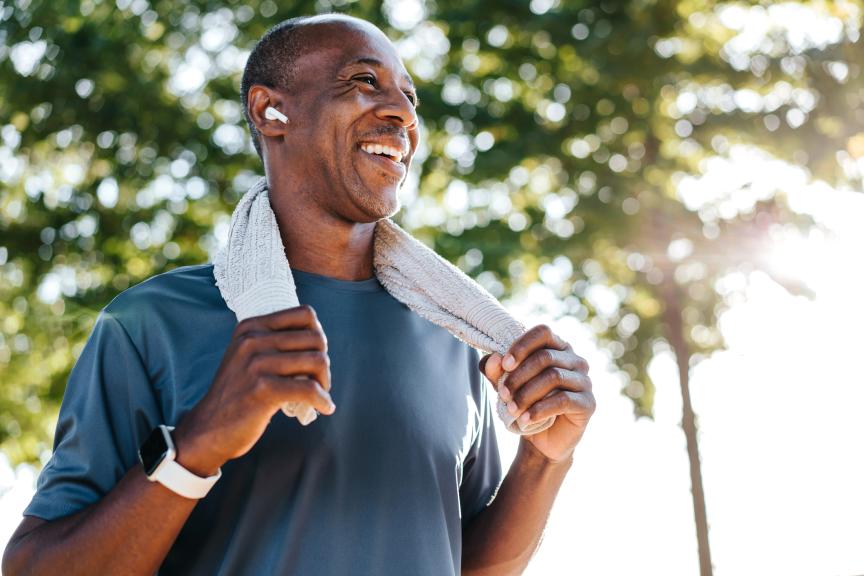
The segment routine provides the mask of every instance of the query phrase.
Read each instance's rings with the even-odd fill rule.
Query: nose
[[[388,121],[398,123],[399,126],[409,130],[416,128],[418,122],[418,118],[414,105],[406,94],[398,87],[392,87],[387,93],[386,97],[378,108],[376,112],[379,117]]]

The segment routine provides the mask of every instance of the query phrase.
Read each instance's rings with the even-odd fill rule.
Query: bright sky
[[[720,321],[730,348],[701,363],[693,372],[692,392],[701,427],[700,438],[713,559],[717,576],[762,576],[766,574],[848,576],[864,574],[864,420],[860,415],[864,400],[864,378],[856,363],[862,346],[864,277],[860,250],[864,243],[864,194],[813,187],[800,191],[794,204],[831,228],[831,232],[777,246],[776,265],[806,281],[817,292],[814,301],[787,295],[762,273],[751,275],[747,301],[732,308]],[[657,386],[655,421],[634,421],[630,402],[618,393],[618,385],[586,329],[571,317],[551,324],[590,361],[598,407],[552,515],[544,542],[528,575],[639,575],[688,576],[699,573],[684,436],[678,426],[682,404],[672,357],[657,357],[651,371]],[[29,468],[20,467],[15,474],[0,453],[0,547],[4,546],[32,493],[35,476]],[[509,303],[510,309],[530,324],[551,320],[527,311],[543,294],[534,291],[529,300]],[[516,439],[499,429],[503,459],[512,460]]]
[[[832,233],[778,246],[775,261],[780,268],[805,280],[817,292],[814,301],[790,296],[760,272],[751,276],[747,302],[736,306],[721,318],[721,326],[729,347],[696,367],[691,380],[693,403],[699,417],[700,441],[715,575],[864,575],[864,420],[860,416],[864,398],[864,377],[856,364],[863,343],[864,311],[860,305],[864,287],[860,250],[864,245],[864,193],[836,192],[815,187],[801,193],[798,204],[832,227]],[[672,357],[657,358],[651,374],[657,385],[656,421],[634,421],[629,401],[622,397],[585,329],[574,322],[559,322],[556,328],[589,358],[599,406],[551,518],[544,542],[529,575],[698,575],[696,545],[685,442],[680,426],[681,397]],[[511,442],[503,452],[511,459],[515,444]]]

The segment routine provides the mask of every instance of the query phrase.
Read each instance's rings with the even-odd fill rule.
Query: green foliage
[[[757,190],[754,182],[729,182],[729,191],[740,189],[747,202],[720,210],[710,203],[698,211],[685,208],[676,189],[685,175],[704,172],[708,158],[728,156],[734,145],[752,145],[805,168],[815,177],[837,184],[859,184],[861,176],[842,171],[836,152],[854,139],[862,116],[856,40],[862,14],[850,3],[818,4],[835,24],[845,23],[851,35],[832,45],[801,41],[779,29],[769,29],[762,44],[751,51],[732,49],[734,16],[721,10],[753,11],[760,17],[767,8],[709,2],[559,2],[544,15],[530,14],[528,3],[439,3],[434,22],[445,32],[451,48],[441,70],[422,94],[424,114],[433,133],[421,191],[446,197],[454,177],[467,182],[471,208],[448,214],[447,235],[437,234],[437,250],[456,261],[471,246],[487,255],[471,272],[490,271],[509,293],[538,280],[538,272],[554,264],[559,272],[548,283],[566,305],[566,313],[590,323],[621,373],[623,390],[633,399],[637,414],[650,416],[653,392],[646,365],[668,340],[661,313],[670,295],[684,295],[680,306],[693,360],[723,345],[716,319],[736,294],[716,291],[716,281],[733,271],[765,270],[791,291],[805,291],[792,280],[778,277],[766,264],[769,239],[786,225],[807,226],[807,220],[789,211],[783,189]],[[467,151],[447,150],[461,134],[472,137]],[[495,146],[483,152],[491,136]]]
[[[437,0],[422,23],[404,24],[398,8],[367,1],[341,3],[333,8],[372,20],[397,39],[420,89],[427,157],[419,173],[419,195],[396,217],[500,296],[513,293],[540,279],[561,299],[567,313],[589,323],[622,373],[622,385],[640,415],[650,415],[653,390],[646,366],[666,339],[661,314],[670,281],[681,288],[684,324],[694,353],[705,354],[723,345],[715,322],[732,295],[716,291],[717,280],[733,270],[763,269],[764,245],[771,234],[786,225],[808,225],[789,210],[781,190],[724,210],[685,208],[676,189],[685,175],[700,175],[711,156],[727,156],[735,144],[749,144],[808,169],[813,176],[837,184],[861,185],[841,162],[864,155],[861,100],[860,10],[845,2],[819,2],[814,9],[846,26],[834,42],[796,42],[781,30],[769,30],[766,41],[752,49],[730,50],[735,18],[719,16],[732,5],[703,1],[506,2]],[[248,139],[239,104],[239,81],[247,52],[266,28],[284,18],[331,8],[326,2],[258,3],[156,0],[58,2],[0,1],[0,359],[0,445],[16,461],[37,459],[48,447],[66,379],[98,312],[116,293],[152,275],[177,266],[207,261],[234,203],[261,170]],[[747,196],[749,182],[729,184]],[[740,4],[738,11],[767,9],[758,5]]]

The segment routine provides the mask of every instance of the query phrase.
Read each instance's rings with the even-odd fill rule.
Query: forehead
[[[321,70],[336,71],[352,64],[364,64],[385,68],[398,76],[403,76],[406,81],[411,83],[411,79],[399,57],[394,45],[379,29],[369,23],[340,20],[311,24],[302,31],[301,42],[303,46],[302,54],[297,63],[297,73],[310,73],[320,75]]]

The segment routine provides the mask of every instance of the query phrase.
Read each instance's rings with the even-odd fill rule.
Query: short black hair
[[[297,29],[305,22],[315,17],[300,16],[283,21],[269,29],[253,48],[245,66],[241,82],[241,100],[243,113],[251,133],[253,143],[259,156],[263,159],[258,132],[248,113],[248,93],[252,85],[258,84],[277,89],[288,89],[293,79],[295,62],[301,51]]]

